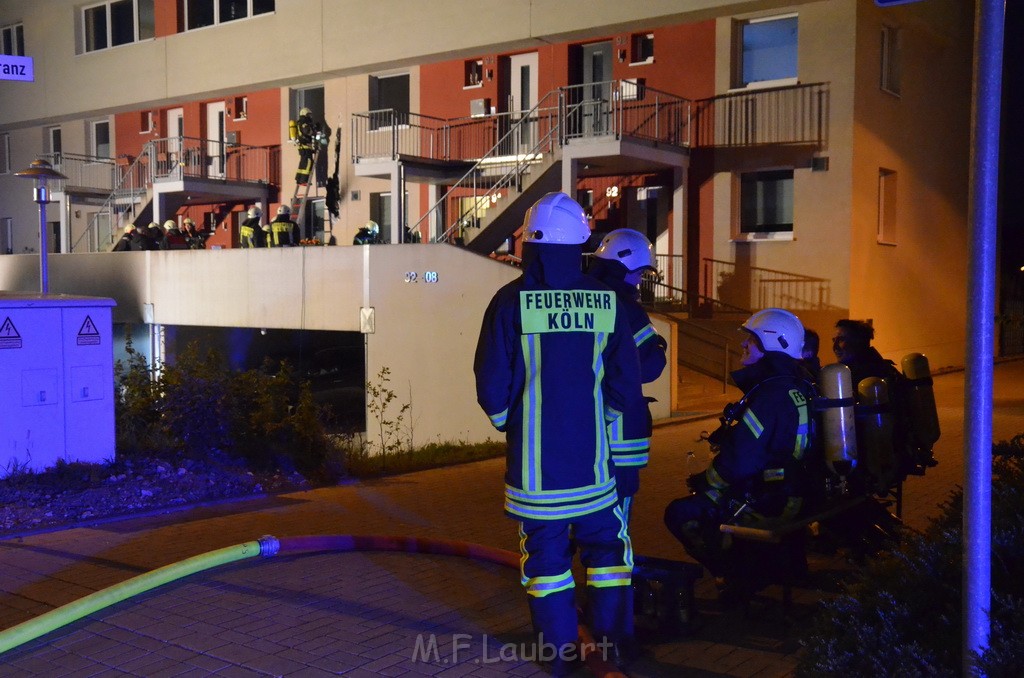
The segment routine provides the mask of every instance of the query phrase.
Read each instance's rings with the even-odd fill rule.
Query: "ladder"
[[[306,184],[296,184],[294,192],[291,201],[291,211],[292,219],[304,227],[304,211],[308,197],[310,187],[314,182],[314,178],[321,146],[319,133],[314,140],[314,147],[309,176]]]

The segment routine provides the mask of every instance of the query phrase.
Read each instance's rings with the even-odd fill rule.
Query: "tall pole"
[[[44,295],[48,294],[48,238],[46,216],[46,205],[48,201],[48,192],[44,182],[39,182],[43,185],[37,186],[34,190],[34,200],[39,204],[40,238],[40,292]]]
[[[994,305],[1000,113],[1003,42],[1005,11],[1004,0],[979,0],[976,9],[970,205],[970,255],[968,284],[967,343],[965,390],[963,557],[963,675],[975,675],[976,662],[971,653],[981,654],[987,649],[990,635],[991,583],[992,382],[994,339]]]

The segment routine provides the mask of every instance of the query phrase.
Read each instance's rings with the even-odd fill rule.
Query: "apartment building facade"
[[[126,220],[193,219],[211,229],[210,246],[232,248],[244,209],[258,203],[266,214],[295,197],[297,152],[288,137],[288,122],[305,106],[330,127],[331,143],[322,149],[320,184],[336,172],[341,196],[333,215],[323,185],[312,185],[303,209],[304,236],[345,246],[369,218],[381,223],[388,242],[457,243],[481,254],[516,257],[516,224],[534,194],[565,189],[588,207],[597,234],[622,226],[642,230],[655,242],[665,283],[698,314],[723,308],[789,307],[826,337],[838,317],[871,318],[885,356],[925,351],[935,367],[963,364],[966,306],[968,173],[973,5],[965,0],[937,0],[881,9],[869,0],[789,2],[669,1],[445,0],[427,3],[314,0],[109,0],[97,2],[11,0],[0,4],[4,48],[34,58],[35,81],[0,83],[0,246],[19,255],[38,252],[38,216],[26,182],[12,175],[37,157],[49,157],[70,178],[50,211],[53,252],[103,250]],[[126,191],[130,167],[145,169]]]

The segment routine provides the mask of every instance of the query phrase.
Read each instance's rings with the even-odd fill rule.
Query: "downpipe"
[[[457,556],[519,569],[520,555],[510,551],[466,542],[413,537],[338,535],[314,535],[277,538],[267,535],[255,540],[205,553],[153,570],[92,594],[0,632],[0,655],[8,651],[113,605],[164,585],[207,570],[259,556],[268,557],[330,551],[344,552],[381,551]],[[584,661],[594,675],[603,678],[624,678],[625,674],[598,652],[584,652]],[[594,646],[594,639],[588,628],[580,621],[579,630],[584,649]]]

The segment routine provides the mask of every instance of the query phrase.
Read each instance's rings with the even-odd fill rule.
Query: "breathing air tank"
[[[861,468],[867,470],[874,482],[876,491],[884,492],[893,485],[896,479],[897,465],[894,450],[894,420],[888,392],[888,386],[885,380],[877,377],[867,377],[858,384],[859,403],[856,409],[856,415],[860,424],[858,446]]]
[[[924,465],[934,465],[932,457],[932,447],[940,436],[940,430],[929,364],[926,356],[920,353],[911,353],[902,358],[902,371],[907,380],[907,395],[908,425],[910,441],[914,448],[917,462]]]
[[[853,393],[851,370],[839,362],[822,367],[818,386],[824,399],[819,400],[826,465],[837,475],[846,476],[857,466],[857,443],[855,429],[855,401]]]
[[[289,120],[288,125],[288,135],[289,141],[296,141],[298,137],[298,131],[297,124],[295,120]]]

